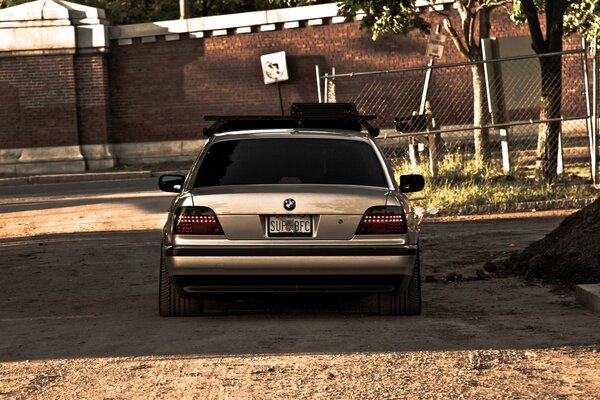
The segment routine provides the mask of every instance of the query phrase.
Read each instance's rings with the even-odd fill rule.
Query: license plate
[[[312,236],[312,219],[310,215],[277,215],[277,216],[268,216],[268,236]]]

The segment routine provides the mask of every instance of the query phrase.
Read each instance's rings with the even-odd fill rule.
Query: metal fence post
[[[416,142],[414,136],[410,136],[409,139],[409,158],[411,165],[411,169],[413,173],[416,173],[418,168],[417,163],[417,157],[416,146],[417,148]]]
[[[584,50],[584,53],[582,57],[583,77],[585,93],[586,119],[586,125],[588,136],[588,143],[590,155],[590,172],[593,180],[595,169],[594,163],[593,132],[592,118],[593,119],[591,108],[590,87],[588,61],[588,55],[592,54],[587,44],[585,37],[582,37],[582,46]]]
[[[592,174],[592,178],[594,185],[600,185],[600,177],[598,171],[598,97],[599,93],[598,86],[598,78],[600,63],[598,49],[598,38],[595,36],[593,43],[593,51],[594,57],[593,66],[592,109]]]
[[[431,177],[435,179],[438,177],[439,169],[439,165],[441,145],[441,136],[439,132],[427,135],[428,141],[430,164]],[[431,109],[431,105],[429,101],[426,101],[425,110],[425,114],[428,115],[428,124],[427,122],[428,129],[435,131],[440,129],[437,125]]]
[[[557,160],[557,175],[559,175],[563,174],[564,170],[563,154],[562,137],[562,131],[558,136],[557,141],[558,139]]]
[[[315,65],[316,77],[317,88],[318,102],[321,103],[322,103],[322,95],[321,90],[320,77],[319,66],[317,65]]]
[[[328,99],[329,81],[329,73],[326,72],[324,76],[325,76],[324,81],[323,100],[324,103],[328,103]]]
[[[496,39],[481,39],[481,47],[482,51],[488,109],[490,115],[493,123],[503,123],[509,120],[508,114],[503,101],[503,93],[504,89],[500,65],[493,61],[495,59],[493,47],[498,45],[493,41]],[[498,129],[501,143],[503,173],[510,174],[510,158],[508,138],[508,129],[505,127]]]

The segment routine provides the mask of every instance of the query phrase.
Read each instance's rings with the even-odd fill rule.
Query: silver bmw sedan
[[[212,133],[187,176],[163,175],[158,182],[162,190],[178,193],[173,200],[162,234],[162,250],[160,270],[159,310],[161,316],[188,316],[202,314],[204,298],[215,294],[284,292],[305,293],[356,293],[377,298],[375,311],[385,315],[415,315],[421,312],[421,297],[419,267],[418,219],[404,193],[422,190],[424,183],[421,175],[403,175],[397,183],[384,157],[371,136],[358,130],[331,129],[332,124],[320,124],[318,120],[312,124],[294,124],[288,128],[271,128],[283,123],[252,123],[252,128],[265,125],[265,129],[240,130],[226,127]]]

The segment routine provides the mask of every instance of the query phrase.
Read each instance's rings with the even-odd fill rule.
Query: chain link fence
[[[397,174],[416,172],[426,175],[434,182],[446,185],[461,185],[462,177],[481,182],[488,180],[505,180],[528,186],[559,181],[566,176],[579,177],[578,183],[591,182],[595,171],[592,167],[593,96],[592,79],[597,79],[594,58],[584,49],[544,55],[530,55],[490,59],[485,61],[460,63],[413,68],[381,71],[326,74],[320,77],[325,88],[324,101],[354,102],[361,114],[377,115],[374,125],[380,127],[381,133],[377,140]],[[529,200],[506,198],[505,201]]]

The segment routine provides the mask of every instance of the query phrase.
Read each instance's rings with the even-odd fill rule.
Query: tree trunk
[[[553,56],[551,57],[545,57],[540,59],[541,71],[541,86],[542,90],[540,108],[540,120],[560,118],[561,114],[562,92],[562,61],[561,56]],[[561,133],[561,121],[543,123],[539,126],[536,160],[536,177],[550,183],[556,178],[559,143],[559,137]]]
[[[475,128],[476,127],[487,124],[486,96],[484,78],[484,68],[482,64],[471,65],[473,84],[474,105],[473,103],[474,117],[473,123]],[[489,135],[489,128],[482,128],[480,129],[474,129],[475,161],[477,166],[482,166],[490,160]]]

